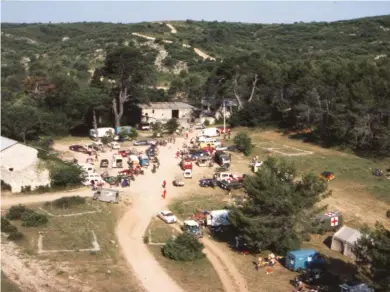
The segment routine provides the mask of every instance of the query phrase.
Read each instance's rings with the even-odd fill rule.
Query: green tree
[[[358,267],[358,277],[363,281],[369,284],[379,292],[390,291],[390,231],[385,228],[381,223],[377,223],[374,229],[364,228],[362,237],[355,243],[354,252],[357,258],[356,263]]]
[[[115,127],[121,126],[121,121],[124,111],[124,105],[125,103],[135,99],[134,95],[139,87],[145,83],[148,79],[148,74],[152,72],[146,58],[138,48],[128,46],[130,47],[121,47],[107,54],[104,67],[103,68],[103,73],[108,79],[113,80],[112,85],[112,106],[115,122]]]
[[[234,138],[234,142],[238,149],[242,152],[247,156],[248,156],[251,154],[252,150],[252,141],[250,137],[247,133],[243,132],[239,132]]]
[[[168,132],[169,134],[173,134],[178,129],[180,125],[176,118],[173,118],[169,120],[164,126],[164,127]]]
[[[246,177],[244,182],[248,195],[248,201],[244,204],[242,208],[233,208],[229,216],[229,218],[236,233],[242,236],[248,242],[250,250],[257,252],[264,250],[271,250],[283,254],[289,250],[299,248],[300,243],[310,229],[310,223],[306,222],[308,218],[312,218],[319,210],[315,209],[315,204],[329,194],[326,191],[327,187],[326,183],[315,175],[311,174],[303,175],[303,179],[297,182],[297,172],[294,166],[283,160],[279,161],[273,158],[268,158],[263,165],[255,175]]]
[[[204,249],[204,246],[195,236],[188,232],[184,232],[176,237],[175,239],[169,239],[166,243],[162,249],[162,252],[164,256],[170,259],[178,261],[193,261],[204,258],[205,254],[201,251]]]

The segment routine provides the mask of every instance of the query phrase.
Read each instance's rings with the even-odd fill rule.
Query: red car
[[[123,158],[127,157],[128,154],[126,150],[122,150],[118,151],[118,154],[122,156]]]
[[[73,145],[69,146],[69,149],[72,151],[88,154],[90,151],[84,147],[80,145]]]
[[[217,129],[219,130],[220,134],[223,134],[221,135],[225,134],[225,130],[226,128],[226,133],[227,133],[231,132],[231,129],[227,127],[225,128],[222,126],[218,126]]]

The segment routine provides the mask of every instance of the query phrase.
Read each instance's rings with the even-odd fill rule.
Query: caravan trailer
[[[93,198],[95,200],[99,200],[104,202],[115,203],[119,203],[120,199],[119,196],[119,192],[118,190],[108,189],[100,189],[94,193]]]
[[[90,129],[89,133],[90,137],[94,139],[101,138],[106,136],[110,136],[110,135],[114,136],[115,132],[115,129],[110,127],[105,127],[103,128],[97,128],[97,132],[96,133],[95,129]]]

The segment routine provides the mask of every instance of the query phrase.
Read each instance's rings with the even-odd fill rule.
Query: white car
[[[158,217],[168,224],[175,223],[177,222],[177,218],[176,217],[171,211],[167,210],[166,210],[158,213],[157,216]]]
[[[87,186],[90,186],[93,180],[95,183],[96,184],[105,183],[100,174],[94,173],[88,173],[86,176],[84,181],[83,184]]]
[[[205,129],[206,128],[204,124],[197,124],[195,127],[195,129]]]
[[[121,147],[119,143],[117,142],[112,142],[108,145],[114,150],[119,150]]]

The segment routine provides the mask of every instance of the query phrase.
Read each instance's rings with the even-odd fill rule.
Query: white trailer
[[[97,132],[96,133],[95,129],[90,129],[89,133],[90,137],[95,139],[100,138],[107,136],[111,136],[110,135],[114,136],[115,134],[115,129],[110,127],[104,127],[102,128],[97,128]]]
[[[229,210],[213,210],[208,214],[206,218],[207,224],[208,226],[215,227],[222,226],[226,226],[230,225],[230,223],[228,219]]]
[[[93,198],[94,200],[98,200],[111,203],[119,203],[120,199],[119,196],[119,192],[118,190],[108,189],[101,189],[94,193]]]
[[[208,128],[201,130],[198,134],[198,136],[202,136],[215,137],[220,135],[220,133],[219,129],[215,128]]]

